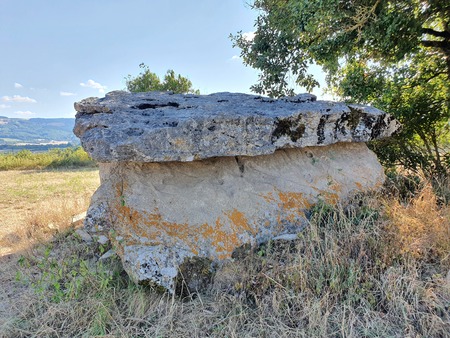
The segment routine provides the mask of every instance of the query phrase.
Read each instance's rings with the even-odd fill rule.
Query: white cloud
[[[23,88],[23,84],[22,86],[21,84],[16,82],[15,84],[14,82],[14,87],[17,88]]]
[[[87,87],[97,89],[99,90],[99,93],[105,93],[105,91],[107,87],[100,84],[91,79],[90,79],[85,83],[80,83],[80,86],[85,87]]]
[[[0,109],[3,109],[10,108],[10,106],[4,104],[0,104]]]
[[[230,60],[233,61],[241,60],[239,59],[241,58],[237,55],[233,55]]]
[[[60,96],[73,96],[77,95],[76,93],[68,92],[60,91]]]
[[[245,40],[249,41],[253,41],[253,38],[254,40],[256,34],[254,33],[256,32],[246,32],[242,34],[242,36]]]
[[[36,114],[30,111],[17,111],[13,113],[19,115],[24,116],[30,116]]]
[[[4,96],[2,97],[2,101],[7,102],[12,102],[29,103],[34,103],[38,102],[36,100],[29,97],[24,97],[19,95],[15,95],[11,97],[9,96]]]

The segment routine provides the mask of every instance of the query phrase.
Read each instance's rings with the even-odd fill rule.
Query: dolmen
[[[108,236],[121,259],[125,270],[135,282],[160,286],[172,293],[179,291],[181,286],[194,291],[205,286],[215,268],[246,248],[271,240],[295,238],[308,222],[308,210],[320,201],[333,204],[345,200],[351,194],[380,188],[384,181],[384,172],[374,153],[367,148],[365,142],[391,136],[399,127],[399,123],[388,114],[373,107],[316,100],[315,95],[305,94],[275,100],[267,97],[235,93],[218,93],[209,95],[175,94],[168,92],[131,93],[115,90],[102,98],[89,98],[74,104],[77,112],[74,133],[80,138],[82,146],[99,165],[101,184],[92,198],[85,221],[85,227],[90,233]]]

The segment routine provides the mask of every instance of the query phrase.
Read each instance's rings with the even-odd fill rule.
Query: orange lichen
[[[255,231],[249,224],[247,219],[244,214],[236,209],[233,209],[231,212],[225,213],[229,219],[234,229],[239,232],[242,232],[242,230],[252,232],[254,233]]]
[[[208,242],[214,249],[219,259],[230,258],[235,248],[243,244],[239,237],[239,235],[246,231],[257,232],[249,224],[247,219],[243,213],[235,209],[229,212],[223,212],[227,217],[222,220],[219,216],[213,225],[205,223],[198,226],[186,223],[171,222],[164,220],[160,212],[156,208],[151,212],[137,210],[127,205],[123,205],[119,199],[113,211],[115,220],[121,225],[118,230],[118,235],[122,236],[128,245],[133,245],[129,243],[138,243],[140,238],[148,240],[152,245],[156,243],[160,244],[164,239],[165,235],[176,242],[179,241],[186,244],[196,256],[199,252],[201,242]]]
[[[279,191],[278,194],[280,202],[279,207],[284,209],[291,210],[297,210],[300,208],[305,208],[307,209],[311,207],[311,203],[305,198],[304,197],[302,193],[288,192],[283,192]]]
[[[338,203],[340,196],[342,192],[342,185],[336,182],[333,182],[326,191],[324,190],[320,191],[320,195],[322,195],[326,203],[334,205]]]
[[[335,192],[336,193],[341,193],[342,191],[342,185],[336,182],[333,182],[329,187],[329,189]]]
[[[276,217],[278,225],[282,225],[283,221],[288,221],[292,223],[296,221],[300,218],[304,218],[304,210],[309,209],[312,205],[308,199],[304,197],[302,193],[296,192],[288,192],[276,190],[277,197],[276,198],[272,192],[265,194],[260,195],[267,203],[272,204],[277,204],[278,208],[278,213]]]
[[[120,182],[116,187],[117,198],[115,207],[113,209],[113,218],[120,226],[116,228],[118,235],[122,236],[127,245],[132,245],[129,243],[156,245],[164,243],[168,245],[178,242],[183,243],[189,247],[193,254],[198,255],[204,245],[213,249],[211,255],[219,259],[230,258],[233,251],[243,244],[242,235],[246,233],[257,234],[259,225],[250,223],[245,213],[237,209],[225,211],[212,222],[207,222],[200,224],[173,222],[166,220],[157,207],[150,211],[139,210],[127,205],[126,195],[124,191],[123,186]],[[285,221],[295,222],[304,217],[304,210],[312,206],[311,202],[300,193],[275,190],[261,196],[267,203],[273,205],[275,210],[278,210],[278,215],[274,215],[277,219],[280,230]],[[263,226],[270,227],[271,223],[267,221]]]
[[[272,192],[268,192],[270,193],[264,194],[259,195],[268,203],[271,203],[276,201],[275,197],[274,197]]]
[[[216,221],[216,225],[213,230],[213,235],[210,237],[211,241],[211,245],[214,247],[219,259],[230,258],[233,251],[237,247],[243,244],[238,235],[242,233],[243,229],[228,227],[228,229],[224,229],[225,225],[219,216]],[[235,226],[237,224],[231,223]]]
[[[339,199],[339,195],[337,193],[326,191],[322,191],[320,195],[322,196],[324,201],[328,204],[334,205],[338,203]]]

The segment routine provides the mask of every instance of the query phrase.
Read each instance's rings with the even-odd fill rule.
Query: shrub
[[[22,150],[16,153],[12,153],[0,154],[0,170],[27,170],[34,169],[57,168],[66,168],[95,166],[95,163],[83,149],[80,147],[72,147],[60,149],[52,149],[43,153],[34,153],[29,150]]]

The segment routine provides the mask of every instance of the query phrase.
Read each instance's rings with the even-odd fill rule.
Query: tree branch
[[[423,34],[427,34],[432,35],[436,37],[442,37],[446,39],[450,39],[450,32],[444,31],[437,31],[433,29],[427,28],[422,28],[422,32]]]
[[[442,72],[437,72],[427,78],[420,78],[415,81],[413,81],[411,85],[407,86],[404,87],[406,88],[413,88],[420,85],[424,83],[427,83],[433,79],[441,75],[448,74],[448,72],[446,71],[440,71]]]
[[[421,43],[424,47],[430,47],[439,48],[443,50],[446,54],[450,53],[450,42],[446,41],[436,41],[422,40]]]
[[[347,33],[350,32],[357,30],[358,32],[358,40],[360,37],[362,29],[367,23],[375,14],[376,9],[380,3],[381,1],[382,0],[377,0],[373,6],[371,7],[366,7],[362,6],[358,8],[356,8],[356,12],[354,17],[352,18],[354,22],[355,23],[351,26],[347,27],[343,31]]]

